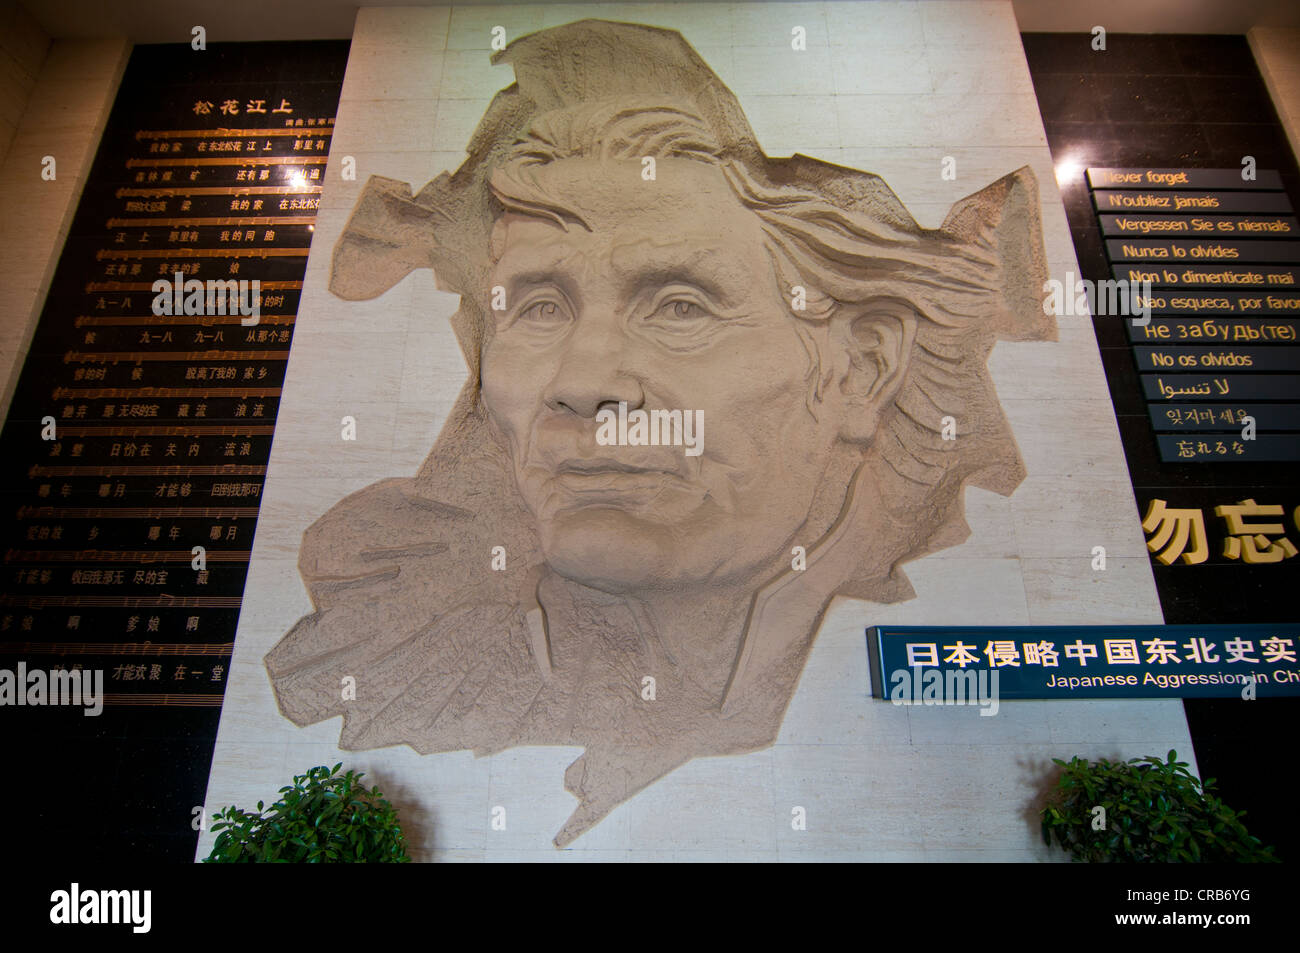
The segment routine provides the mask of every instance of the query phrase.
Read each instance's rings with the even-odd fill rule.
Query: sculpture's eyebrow
[[[567,275],[562,265],[551,267],[535,267],[522,270],[508,269],[507,281],[510,286],[528,286],[549,283],[555,283]]]
[[[759,286],[766,287],[771,275],[757,275],[744,267],[733,249],[719,243],[716,233],[706,236],[683,236],[677,239],[666,239],[658,235],[650,235],[620,244],[607,252],[620,295],[630,296],[668,284],[682,284],[694,286],[726,307],[739,307]],[[543,246],[524,247],[516,246],[504,252],[493,273],[513,294],[521,289],[544,284],[555,285],[580,299],[583,283],[590,279],[592,264],[584,251]]]
[[[585,256],[577,249],[548,247],[543,245],[532,244],[527,246],[514,245],[506,249],[497,262],[497,266],[509,269],[512,274],[543,272],[563,267],[571,263],[580,263]]]
[[[579,281],[578,277],[585,266],[584,255],[575,249],[559,254],[552,250],[534,248],[516,249],[507,250],[493,270],[494,275],[504,279],[507,289],[511,292],[537,285],[552,284],[560,286],[568,293],[573,293]]]
[[[624,290],[634,292],[658,285],[677,283],[693,285],[727,305],[736,304],[735,298],[758,284],[759,276],[744,276],[737,271],[734,255],[722,247],[691,244],[686,242],[662,245],[638,242],[635,247],[616,249],[613,255],[614,264]]]

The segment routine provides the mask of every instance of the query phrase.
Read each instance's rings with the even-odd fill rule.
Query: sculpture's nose
[[[625,401],[630,409],[637,409],[644,403],[644,395],[640,382],[624,370],[625,353],[631,342],[617,320],[610,318],[580,320],[563,345],[564,351],[555,375],[547,389],[545,399],[547,406],[554,410],[573,414],[582,418],[594,419],[601,406]]]

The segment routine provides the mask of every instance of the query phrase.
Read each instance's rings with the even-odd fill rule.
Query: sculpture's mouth
[[[619,461],[599,460],[587,460],[561,464],[555,471],[552,484],[566,504],[562,508],[596,504],[639,508],[662,496],[666,491],[683,489],[685,485],[677,474],[663,467],[649,467]]]
[[[639,463],[606,457],[594,457],[592,458],[568,458],[561,461],[555,467],[556,476],[580,476],[610,474],[662,474],[677,475],[677,468],[661,464]]]
[[[535,476],[543,476],[551,512],[594,507],[623,509],[641,512],[663,510],[665,516],[684,503],[697,502],[705,494],[686,479],[680,463],[662,458],[653,460],[645,453],[629,458],[614,458],[606,455],[587,457],[573,456],[563,458],[551,466],[534,470]]]

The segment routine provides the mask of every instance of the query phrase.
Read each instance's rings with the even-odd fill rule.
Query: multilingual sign
[[[1241,432],[1249,419],[1254,420],[1257,428],[1267,431],[1300,431],[1300,403],[1272,404],[1254,402],[1242,404],[1206,404],[1190,406],[1179,404],[1148,404],[1153,429],[1157,431],[1232,431]]]
[[[1210,287],[1286,289],[1300,288],[1300,267],[1267,265],[1176,265],[1154,266],[1142,264],[1118,264],[1112,267],[1113,278],[1139,283],[1148,281],[1156,288],[1175,287]]]
[[[1170,462],[1200,463],[1207,462],[1285,462],[1300,461],[1300,434],[1257,433],[1253,440],[1245,440],[1240,434],[1216,439],[1209,436],[1196,438],[1167,434],[1156,434],[1161,459]]]
[[[1158,215],[1100,214],[1102,234],[1108,236],[1177,237],[1263,235],[1275,237],[1280,235],[1293,236],[1297,233],[1297,221],[1293,216],[1279,215],[1205,215],[1186,217]]]
[[[1295,459],[1294,436],[1275,431],[1292,429],[1297,413],[1291,406],[1300,396],[1300,351],[1295,348],[1300,302],[1300,226],[1276,170],[1235,169],[1094,168],[1087,173],[1114,284],[1129,294],[1141,317],[1124,317],[1133,353],[1161,461],[1170,462],[1287,461]],[[1259,415],[1245,413],[1235,437],[1227,424],[1245,400],[1261,410]],[[1222,431],[1224,439],[1193,440],[1178,435],[1178,431]],[[1170,412],[1167,403],[1197,403],[1196,411]]]
[[[1292,242],[1265,240],[1243,241],[1229,241],[1214,239],[1192,239],[1183,241],[1134,239],[1107,239],[1105,243],[1107,253],[1112,261],[1137,261],[1163,263],[1234,262],[1294,263],[1300,254]]]
[[[1291,212],[1293,206],[1285,192],[1230,192],[1122,191],[1097,190],[1092,192],[1097,212],[1203,213],[1208,212],[1241,213]]]
[[[1267,371],[1300,371],[1300,347],[1266,346],[1255,347],[1175,346],[1140,346],[1133,349],[1139,369],[1143,371],[1236,370]]]
[[[1300,376],[1289,374],[1142,374],[1141,379],[1144,393],[1148,400],[1284,400],[1300,393]]]
[[[1172,168],[1151,169],[1135,168],[1088,168],[1087,175],[1091,189],[1139,189],[1226,190],[1283,190],[1283,185],[1279,173],[1274,170],[1258,170],[1251,176],[1245,167],[1233,169]]]
[[[1241,318],[1185,316],[1172,317],[1158,316],[1145,321],[1125,320],[1130,340],[1134,342],[1192,344],[1220,343],[1225,344],[1275,342],[1295,344],[1300,341],[1300,318]]]
[[[871,664],[873,696],[901,704],[974,705],[990,709],[1000,701],[1024,699],[1145,698],[1256,698],[1300,696],[1300,666],[1297,662],[1300,623],[1269,625],[1075,626],[869,627],[866,632]]]

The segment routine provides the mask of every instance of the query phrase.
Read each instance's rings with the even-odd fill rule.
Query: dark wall
[[[1241,168],[1243,156],[1254,156],[1259,169],[1278,169],[1294,206],[1300,209],[1300,172],[1245,37],[1213,35],[1108,35],[1106,51],[1093,51],[1090,34],[1024,34],[1022,38],[1053,158],[1088,166]],[[1175,506],[1207,508],[1253,498],[1260,503],[1287,505],[1289,538],[1300,536],[1289,516],[1300,502],[1300,468],[1293,464],[1160,464],[1131,350],[1119,319],[1095,316],[1094,323],[1140,514],[1156,496]],[[1295,702],[1264,697],[1253,701],[1199,700],[1184,702],[1201,776],[1215,778],[1220,796],[1234,809],[1247,811],[1246,826],[1285,859],[1298,854],[1295,829],[1275,777],[1280,740],[1295,723]],[[1200,565],[1151,563],[1167,624],[1296,622],[1295,592],[1300,591],[1300,557],[1276,565],[1252,566],[1219,558]],[[1082,277],[1093,280],[1111,278],[1088,188],[1081,177],[1061,186]]]

